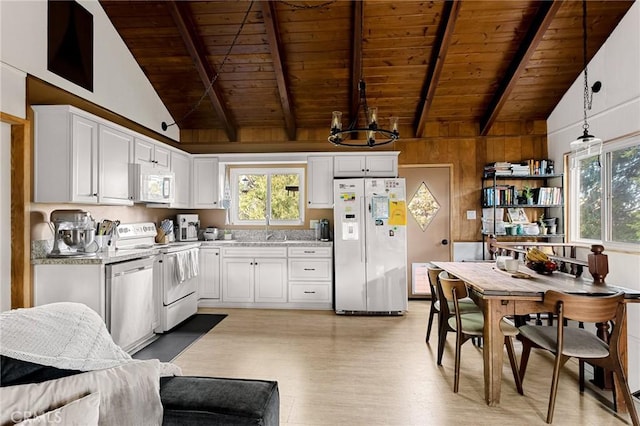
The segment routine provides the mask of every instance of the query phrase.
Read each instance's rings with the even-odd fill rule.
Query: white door
[[[428,297],[430,293],[425,270],[424,274],[419,272],[421,265],[436,260],[449,262],[452,258],[450,203],[451,185],[451,167],[439,165],[400,166],[399,174],[406,179],[407,207],[407,245],[408,249],[407,262],[409,294],[411,298]],[[416,264],[416,282],[412,283],[412,264]]]
[[[364,249],[364,179],[339,179],[334,181],[334,258],[335,280],[335,311],[362,311],[366,310],[365,254]]]
[[[253,259],[249,258],[222,258],[222,282],[223,288],[222,297],[225,302],[254,302],[254,274]]]
[[[99,188],[99,202],[107,204],[133,204],[129,196],[129,173],[130,153],[133,140],[132,136],[106,126],[100,124],[99,129],[99,177],[100,181]]]
[[[175,180],[174,189],[175,187],[174,203],[172,203],[171,207],[176,208],[187,208],[191,207],[191,160],[189,155],[176,152],[171,152],[171,170],[175,176]]]
[[[204,248],[200,248],[200,274],[198,275],[199,285],[199,298],[216,299],[220,299],[220,249]]]
[[[406,229],[405,192],[404,179],[381,179],[365,179],[365,227],[366,231],[365,240],[367,311],[405,311],[407,307]]]
[[[287,302],[287,297],[286,275],[287,267],[287,260],[275,258],[254,258],[255,288],[255,302]]]
[[[80,203],[96,203],[98,191],[98,123],[72,114],[72,158],[71,197],[72,201]],[[51,164],[46,167],[56,167]]]

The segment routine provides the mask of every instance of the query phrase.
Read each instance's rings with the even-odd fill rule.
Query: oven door
[[[195,292],[197,288],[198,278],[197,276],[186,280],[182,282],[178,282],[176,271],[177,265],[177,253],[167,253],[163,255],[163,278],[162,300],[164,306],[168,306],[185,297]]]

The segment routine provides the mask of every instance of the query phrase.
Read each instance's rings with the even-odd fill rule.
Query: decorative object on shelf
[[[592,254],[587,255],[589,271],[592,276],[594,280],[594,284],[599,285],[605,285],[605,278],[608,273],[608,255],[603,254],[604,246],[596,244],[591,246],[591,250]]]
[[[540,230],[540,234],[545,235],[546,235],[548,230],[547,229],[546,223],[544,221],[544,212],[540,217],[538,221],[538,223]]]
[[[516,224],[525,224],[530,222],[523,208],[507,208],[507,214],[510,222]]]
[[[523,197],[526,198],[528,206],[529,205],[533,205],[533,190],[531,187],[527,186],[525,186],[523,190]]]
[[[330,134],[327,140],[335,145],[341,146],[358,147],[371,147],[385,145],[395,141],[399,138],[398,123],[398,117],[389,117],[390,128],[386,129],[379,126],[379,118],[377,108],[368,106],[366,95],[366,85],[363,78],[362,63],[362,58],[360,58],[360,80],[358,85],[359,95],[359,101],[354,113],[352,105],[352,112],[351,122],[347,128],[343,129],[342,124],[342,112],[338,111],[333,111]],[[360,34],[360,44],[364,39],[364,13],[360,12],[360,16],[361,20],[359,24]],[[366,136],[365,141],[352,139],[351,136],[363,131]],[[360,127],[358,121],[361,109],[366,121],[366,126]],[[361,3],[360,3],[357,7],[363,7]],[[359,49],[361,53],[363,49]]]
[[[588,84],[587,49],[587,1],[583,0],[583,14],[582,18],[583,40],[583,55],[584,77],[583,111],[584,115],[583,134],[570,144],[571,150],[576,153],[582,155],[600,155],[602,147],[602,140],[588,133],[589,125],[587,121],[587,110],[591,110],[593,93],[598,93],[602,86],[601,81],[596,81],[591,88],[591,92]]]

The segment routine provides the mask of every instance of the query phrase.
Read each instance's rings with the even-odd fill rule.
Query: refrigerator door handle
[[[364,263],[366,266],[366,247],[364,239],[366,230],[366,226],[365,222],[361,220],[358,224],[359,229],[358,230],[360,237],[363,241],[357,246],[359,247],[361,263]],[[363,207],[368,206],[369,213],[371,210],[371,203],[368,203],[366,196],[363,196],[361,200],[360,209],[364,212]]]

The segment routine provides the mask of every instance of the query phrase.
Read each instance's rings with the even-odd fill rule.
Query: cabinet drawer
[[[332,257],[332,247],[313,247],[310,246],[306,247],[288,247],[288,257]]]
[[[222,256],[225,257],[280,257],[284,258],[287,254],[286,247],[271,247],[259,248],[244,246],[246,247],[226,247],[222,248]]]
[[[330,285],[321,283],[290,283],[290,296],[289,300],[292,302],[327,302],[331,300],[330,289]]]
[[[331,266],[331,259],[321,258],[317,259],[309,258],[303,258],[297,259],[289,259],[289,280],[301,280],[305,281],[310,280],[330,280],[332,271]]]

